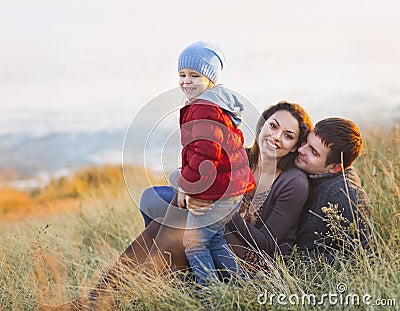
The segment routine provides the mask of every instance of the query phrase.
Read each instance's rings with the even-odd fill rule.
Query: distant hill
[[[86,165],[120,162],[125,131],[123,130],[116,130],[112,131],[90,132],[62,133],[57,133],[36,137],[28,133],[22,134],[10,134],[0,137],[0,172],[12,167],[21,178],[31,178],[36,177],[39,173],[44,171],[52,173],[59,171],[67,167],[76,168]]]
[[[112,164],[121,165],[126,129],[105,131],[54,133],[38,136],[27,133],[17,133],[0,136],[0,180],[6,175],[5,171],[13,170],[18,179],[26,181],[38,178],[45,179],[49,176],[58,177],[65,175],[65,171],[71,172],[84,167],[96,165]],[[138,127],[131,131],[125,144],[125,160],[131,164],[138,163],[142,165],[150,166],[152,170],[159,170],[167,161],[170,168],[176,168],[178,164],[178,158],[180,150],[179,130],[172,139],[168,128],[160,128],[150,134],[143,128]],[[142,158],[146,157],[146,164]],[[163,159],[160,158],[163,151]]]

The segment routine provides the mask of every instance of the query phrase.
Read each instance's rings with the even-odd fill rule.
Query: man
[[[364,248],[369,248],[367,225],[365,221],[369,216],[369,205],[367,196],[362,187],[359,178],[351,164],[358,156],[362,148],[362,139],[356,124],[349,120],[338,118],[328,118],[317,123],[313,131],[308,135],[307,142],[298,149],[299,154],[295,161],[296,166],[309,174],[311,188],[310,193],[298,231],[296,242],[299,251],[322,253],[329,259],[334,257],[337,253],[345,255],[354,250],[356,246],[361,244]]]

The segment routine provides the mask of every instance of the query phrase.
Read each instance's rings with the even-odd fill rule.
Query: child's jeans
[[[188,213],[187,222],[187,227],[185,231],[183,240],[186,256],[195,275],[196,282],[203,285],[206,284],[207,279],[218,279],[216,268],[222,272],[223,277],[230,277],[234,279],[237,276],[242,277],[243,273],[224,237],[224,226],[238,210],[243,196],[233,197],[234,198],[222,199],[214,202],[214,206],[211,211],[205,211],[203,216],[198,216]]]

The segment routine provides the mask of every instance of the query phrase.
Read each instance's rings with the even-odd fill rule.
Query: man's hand
[[[189,196],[187,198],[187,209],[194,215],[199,216],[204,215],[204,212],[209,211],[211,211],[214,206],[213,201],[209,200],[205,200],[195,199]]]

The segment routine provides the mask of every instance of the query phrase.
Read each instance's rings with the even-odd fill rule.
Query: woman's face
[[[179,85],[186,96],[189,100],[191,100],[197,97],[207,90],[213,86],[212,82],[206,77],[198,72],[191,69],[185,69],[185,68],[179,71]]]
[[[291,152],[297,151],[296,145],[298,141],[300,130],[299,124],[296,118],[287,110],[281,110],[277,111],[267,119],[258,137],[258,141],[261,157],[274,158],[278,160]]]

